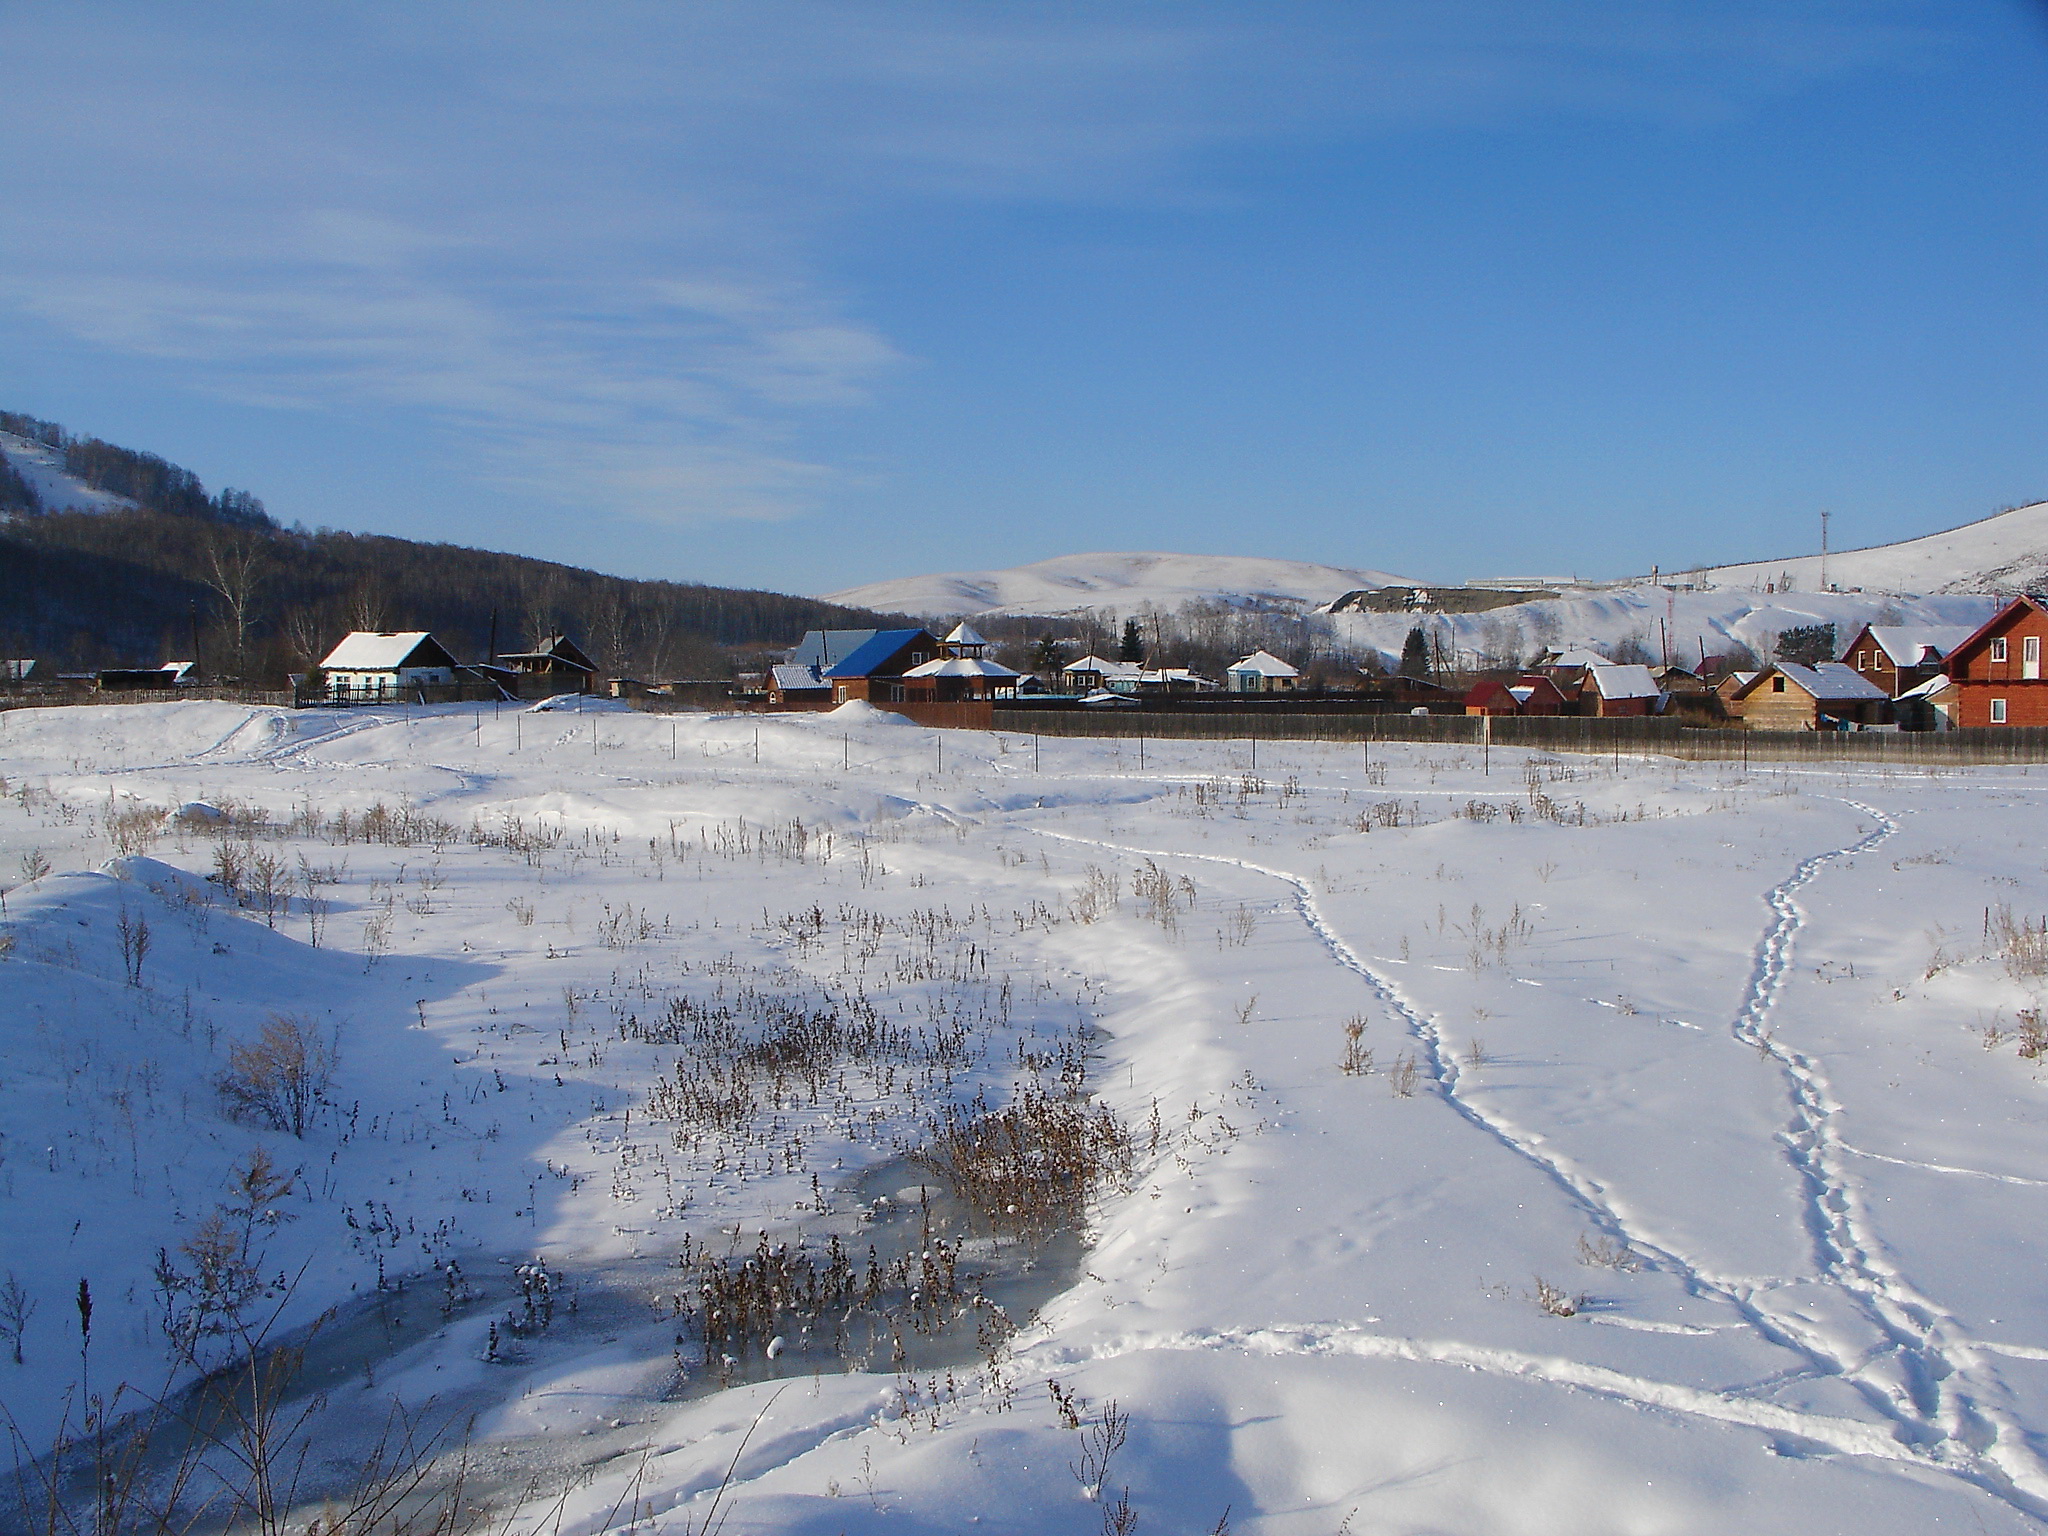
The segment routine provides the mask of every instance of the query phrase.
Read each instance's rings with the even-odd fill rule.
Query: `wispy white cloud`
[[[1810,79],[1909,58],[1933,37],[1918,6],[1604,3],[1535,7],[1464,0],[1378,5],[1131,4],[1113,7],[973,4],[663,3],[478,8],[411,4],[320,12],[251,4],[167,7],[86,3],[13,12],[0,74],[0,130],[17,151],[0,211],[0,297],[106,350],[175,361],[194,386],[226,398],[314,410],[363,405],[414,409],[483,475],[564,504],[659,521],[783,516],[815,503],[846,471],[804,450],[813,423],[864,406],[906,360],[832,277],[832,221],[883,198],[1169,199],[1197,194],[1196,156],[1216,144],[1541,113],[1721,115]]]

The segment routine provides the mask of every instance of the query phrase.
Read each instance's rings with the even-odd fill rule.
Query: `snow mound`
[[[829,716],[843,723],[853,723],[895,726],[907,726],[912,724],[908,717],[878,708],[866,700],[854,699],[841,704],[826,712]]]
[[[532,714],[552,712],[596,713],[632,713],[631,705],[626,701],[586,694],[562,693],[539,701],[526,709],[525,713]]]

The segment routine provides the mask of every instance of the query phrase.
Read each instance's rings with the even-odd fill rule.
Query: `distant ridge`
[[[1406,583],[1406,578],[1382,571],[1258,557],[1139,552],[1074,554],[1007,569],[944,573],[874,582],[829,594],[824,600],[932,617],[991,614],[1054,616],[1110,607],[1127,614],[1149,605],[1172,610],[1191,600],[1217,600],[1236,606],[1300,610],[1323,605],[1353,589]]]
[[[1826,558],[1826,582],[1833,586],[1902,594],[2010,593],[2048,588],[2048,502],[2038,502],[2007,510],[1956,528],[1890,544],[1830,553]],[[1821,588],[1821,556],[1811,555],[1714,567],[1693,574],[1712,587],[1761,590],[1767,584],[1781,585],[1788,575],[1796,589],[1811,591]]]

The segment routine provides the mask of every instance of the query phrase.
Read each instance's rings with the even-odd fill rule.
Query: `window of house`
[[[1785,691],[1786,687],[1786,679],[1782,676],[1774,676],[1772,680],[1772,691],[1775,693],[1781,693]]]
[[[2008,642],[2005,637],[1991,639],[1989,646],[1989,660],[1996,662],[2004,662],[2008,660]]]
[[[925,663],[928,659],[927,655],[922,652],[913,652],[911,657],[913,665],[919,665]]]
[[[2007,724],[2007,700],[2000,698],[1990,699],[1990,723],[1995,724]]]

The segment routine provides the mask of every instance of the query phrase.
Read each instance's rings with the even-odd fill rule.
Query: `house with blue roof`
[[[879,630],[836,663],[822,668],[822,677],[830,685],[833,704],[859,699],[881,702],[903,702],[907,694],[902,680],[906,673],[941,656],[941,642],[924,628],[912,629]]]

